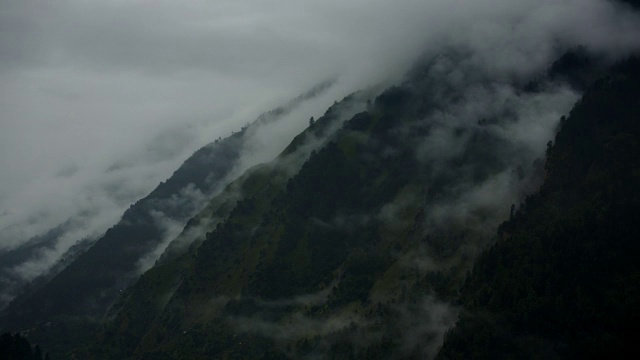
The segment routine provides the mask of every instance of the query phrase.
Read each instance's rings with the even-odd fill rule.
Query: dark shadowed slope
[[[512,218],[499,227],[499,241],[480,257],[462,292],[461,302],[465,309],[456,327],[448,335],[438,359],[634,359],[640,357],[637,345],[640,331],[640,188],[640,59],[634,58],[619,65],[607,76],[595,82],[563,122],[553,144],[547,151],[546,178],[541,190],[522,204]]]
[[[637,9],[640,9],[640,0],[618,0],[620,1],[624,3],[625,3],[629,4]]]

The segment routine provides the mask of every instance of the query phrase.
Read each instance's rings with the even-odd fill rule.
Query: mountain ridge
[[[454,322],[456,310],[442,300],[454,300],[476,250],[468,247],[490,242],[490,232],[454,222],[461,229],[451,234],[451,223],[438,230],[430,214],[443,199],[455,199],[467,181],[481,182],[491,179],[525,179],[533,169],[522,169],[520,175],[508,169],[515,165],[493,155],[515,146],[496,132],[494,126],[510,126],[510,119],[453,130],[453,134],[469,132],[464,141],[468,147],[460,156],[445,161],[456,170],[446,170],[439,165],[440,159],[421,163],[415,152],[423,137],[442,127],[443,123],[415,121],[433,112],[433,101],[424,102],[420,86],[411,85],[386,89],[366,110],[350,118],[327,144],[313,152],[296,174],[270,191],[273,175],[258,174],[266,168],[261,167],[246,180],[259,186],[238,201],[227,219],[206,235],[206,239],[176,259],[159,264],[137,283],[91,346],[77,351],[76,356],[92,358],[173,358],[182,356],[199,357],[307,357],[321,354],[326,357],[361,356],[370,358],[434,356],[444,330]],[[431,340],[425,345],[408,338],[393,338],[411,314],[420,314],[434,322],[425,326],[413,323],[414,330]],[[491,206],[477,215],[481,225],[509,211],[507,203],[502,210]],[[427,254],[432,262],[418,269],[412,263]],[[286,326],[301,329],[299,334],[286,332]],[[373,336],[356,347],[352,341]],[[433,313],[420,307],[427,306],[442,312]],[[323,123],[320,118],[307,131]],[[431,203],[425,213],[423,202]]]
[[[108,307],[124,288],[139,275],[142,258],[161,243],[164,231],[155,215],[172,218],[179,223],[187,221],[200,206],[199,202],[225,183],[233,170],[243,148],[244,139],[254,127],[267,126],[302,103],[321,94],[334,84],[332,80],[318,85],[282,106],[259,116],[252,126],[247,125],[227,138],[217,140],[195,152],[168,180],[163,182],[146,197],[138,201],[127,209],[118,223],[109,229],[101,239],[94,241],[84,253],[76,255],[73,261],[46,281],[35,280],[33,288],[26,288],[27,292],[12,300],[2,314],[2,327],[9,329],[35,329],[64,318],[76,317],[80,323],[93,323],[101,318]]]

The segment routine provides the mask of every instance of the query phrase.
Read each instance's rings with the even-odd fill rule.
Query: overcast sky
[[[225,136],[256,117],[260,113],[281,104],[325,79],[337,77],[338,83],[328,94],[296,114],[298,125],[268,141],[286,144],[311,116],[320,116],[332,101],[362,87],[397,79],[422,52],[437,52],[444,44],[471,47],[476,61],[498,76],[540,71],[557,48],[581,43],[598,50],[618,53],[638,44],[637,18],[603,0],[196,0],[154,1],[130,0],[97,1],[81,0],[0,0],[0,221],[0,249],[12,247],[68,219],[80,219],[90,225],[70,238],[98,234],[114,224],[131,203],[142,197],[173,172],[190,153],[221,135]]]

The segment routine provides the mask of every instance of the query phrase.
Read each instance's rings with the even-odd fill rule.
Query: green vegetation
[[[538,194],[528,198],[511,219],[499,227],[499,241],[480,257],[462,292],[460,301],[466,309],[457,325],[448,335],[439,359],[575,359],[632,358],[637,355],[636,342],[640,334],[637,325],[640,321],[640,221],[640,110],[637,105],[640,94],[640,60],[633,58],[620,64],[607,76],[596,81],[562,123],[553,145],[548,148],[545,182]]]

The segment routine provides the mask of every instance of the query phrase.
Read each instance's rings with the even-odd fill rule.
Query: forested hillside
[[[22,293],[10,302],[0,315],[0,329],[5,330],[17,329],[30,332],[42,342],[49,344],[52,350],[68,349],[89,338],[108,309],[127,286],[136,281],[140,274],[148,269],[190,219],[202,210],[211,196],[219,192],[232,180],[233,172],[238,170],[240,157],[247,142],[257,128],[275,122],[306,101],[320,94],[331,86],[330,81],[318,85],[282,106],[261,115],[252,123],[224,139],[217,139],[194,153],[165,181],[159,184],[149,195],[129,207],[119,222],[112,227],[99,239],[68,261],[51,270],[60,273],[45,274],[24,288]],[[25,257],[32,256],[27,247],[5,255],[16,261],[19,252]],[[202,232],[209,225],[202,223]],[[8,287],[0,290],[10,292]],[[222,214],[226,210],[216,209]]]
[[[640,320],[640,176],[640,109],[637,105],[640,98],[640,60],[633,58],[618,65],[606,76],[596,81],[587,91],[562,124],[559,132],[547,150],[545,182],[539,192],[520,205],[510,220],[498,227],[499,241],[481,256],[463,288],[460,301],[464,308],[457,326],[448,335],[438,359],[577,359],[634,358],[638,357],[637,340],[640,335],[637,325]]]
[[[434,357],[445,330],[456,322],[457,307],[451,306],[478,250],[491,241],[496,227],[508,214],[510,204],[534,189],[543,173],[542,161],[533,161],[544,153],[508,136],[510,129],[525,124],[517,113],[555,90],[554,97],[570,100],[573,96],[555,87],[551,71],[537,78],[539,85],[487,110],[461,117],[458,122],[441,122],[442,110],[455,114],[467,93],[443,75],[442,66],[456,67],[462,56],[454,52],[434,58],[415,68],[403,84],[384,91],[366,109],[349,120],[314,151],[298,171],[289,167],[289,158],[307,138],[322,138],[326,128],[334,126],[335,108],[316,120],[273,162],[250,170],[211,202],[197,220],[212,216],[220,205],[234,203],[232,212],[201,240],[192,244],[185,253],[164,258],[121,297],[94,343],[75,352],[75,357],[103,359],[138,358],[306,358],[310,357],[345,358]],[[470,87],[486,91],[488,97],[496,95],[492,80],[478,79]],[[494,187],[503,187],[501,199],[490,199],[484,194]],[[461,149],[452,156],[443,147],[457,146]],[[451,143],[433,144],[441,136],[449,137]],[[570,76],[565,70],[555,71]]]

